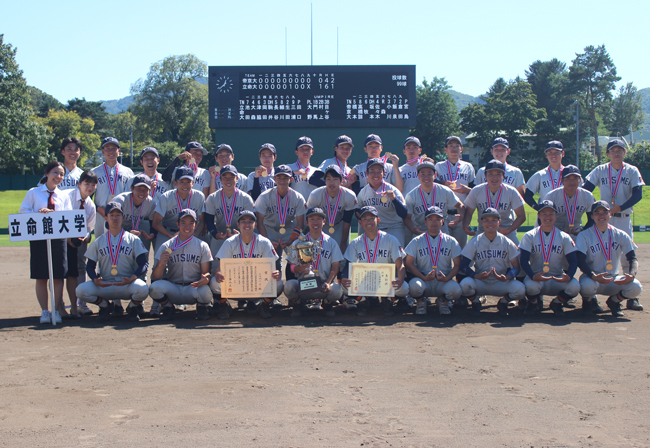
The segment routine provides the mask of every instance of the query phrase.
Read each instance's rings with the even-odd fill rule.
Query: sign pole
[[[56,312],[55,305],[54,286],[53,281],[52,253],[51,246],[51,241],[49,238],[47,241],[48,265],[49,273],[50,295],[50,302],[52,311],[51,314],[52,325],[54,326],[56,325],[55,312]]]

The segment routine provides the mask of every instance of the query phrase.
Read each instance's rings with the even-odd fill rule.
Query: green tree
[[[592,136],[595,140],[595,153],[599,164],[601,160],[601,151],[598,141],[599,115],[606,115],[606,109],[612,98],[612,92],[615,87],[615,83],[621,79],[617,75],[615,66],[604,45],[596,47],[590,45],[584,49],[584,53],[577,54],[569,70],[569,90],[577,95],[581,107],[585,109],[589,116],[589,125]]]
[[[99,134],[102,138],[112,134],[111,123],[111,118],[101,101],[94,102],[92,101],[88,101],[84,98],[76,98],[69,100],[67,105],[66,110],[70,112],[75,111],[82,119],[91,119],[94,123],[94,131]]]
[[[47,117],[38,120],[49,129],[51,136],[49,148],[50,158],[59,158],[61,161],[60,148],[62,140],[67,137],[75,137],[79,139],[83,146],[83,150],[80,160],[79,165],[83,165],[85,160],[93,157],[96,151],[100,149],[101,142],[99,135],[93,133],[94,123],[91,119],[81,117],[75,112],[49,110]]]
[[[611,103],[611,109],[605,118],[605,122],[611,135],[621,136],[638,130],[643,126],[645,119],[645,115],[642,108],[641,95],[635,86],[630,82],[620,88],[615,99]]]
[[[35,87],[29,86],[27,88],[30,95],[30,104],[34,110],[35,114],[40,117],[46,117],[50,109],[51,110],[62,110],[66,107],[55,98]]]
[[[47,162],[47,154],[46,150],[48,138],[47,129],[32,118],[33,111],[30,105],[30,97],[23,74],[16,61],[16,48],[4,43],[4,35],[0,33],[0,170],[6,173],[16,173],[28,167],[39,170],[40,166]]]
[[[196,80],[207,77],[207,65],[195,56],[188,54],[179,56],[170,56],[152,65],[146,78],[138,80],[131,88],[131,92],[134,97],[134,103],[129,107],[129,111],[136,116],[138,124],[138,132],[158,141],[171,140],[183,146],[190,140],[200,140],[205,146],[210,140],[210,131],[208,125],[208,87]]]
[[[445,79],[434,77],[430,83],[424,78],[422,85],[416,86],[416,98],[417,104],[416,127],[409,132],[420,139],[424,152],[430,155],[442,154],[446,137],[458,133],[459,129],[459,119],[455,103],[449,91],[450,87]]]

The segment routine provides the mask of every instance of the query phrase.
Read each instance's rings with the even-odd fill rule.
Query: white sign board
[[[71,238],[76,237],[83,238],[87,236],[86,220],[84,210],[70,210],[66,211],[56,211],[48,213],[36,213],[12,214],[8,216],[10,242]]]

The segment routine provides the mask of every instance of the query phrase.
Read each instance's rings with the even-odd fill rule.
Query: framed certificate
[[[395,264],[389,263],[350,263],[350,274],[351,284],[349,292],[351,295],[360,296],[394,297],[395,293],[391,283],[395,278]]]
[[[277,281],[272,278],[272,274],[275,269],[275,259],[271,258],[253,258],[239,259],[225,258],[220,260],[220,268],[221,272],[224,276],[224,281],[221,288],[221,294],[223,298],[246,298],[277,297]]]

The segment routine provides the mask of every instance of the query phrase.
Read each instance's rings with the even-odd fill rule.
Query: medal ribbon
[[[245,253],[241,235],[240,233],[239,237],[240,253],[242,258],[252,258],[256,241],[256,237],[257,236],[253,235],[253,239],[251,243],[251,245],[248,256],[245,256]]]
[[[553,231],[551,235],[551,238],[550,243],[548,247],[548,252],[546,249],[546,245],[545,247],[543,236],[544,236],[544,232],[540,229],[539,233],[540,237],[542,253],[543,261],[545,265],[549,265],[549,261],[553,243],[555,235],[556,229],[556,227],[553,227]]]
[[[297,166],[298,164],[299,169],[303,169],[305,170],[305,174],[308,174],[310,169],[308,163],[304,168],[299,161],[298,159],[296,162]]]
[[[486,196],[488,204],[488,207],[490,207],[494,208],[498,210],[498,206],[503,189],[503,185],[500,185],[499,190],[494,207],[492,205],[490,193],[488,185],[486,185]]]
[[[382,188],[380,192],[373,190],[377,195],[384,196],[385,191],[386,193],[386,188],[385,181],[382,180]]]
[[[569,222],[569,226],[572,227],[574,226],[576,211],[577,213],[577,201],[579,193],[578,189],[574,197],[573,211],[571,212],[570,210],[566,193],[564,193],[564,199],[567,216]]]
[[[612,233],[611,228],[608,224],[609,240],[609,250],[606,250],[605,245],[600,235],[600,232],[596,226],[594,226],[594,230],[597,236],[602,249],[605,256],[606,256],[608,264],[609,263],[611,263],[612,259],[611,254],[612,256]]]
[[[322,253],[322,249],[321,252],[320,250],[318,256],[313,266],[314,270],[317,271],[318,271],[318,269]],[[323,246],[323,235],[321,235],[320,243],[321,249]],[[311,239],[309,235],[307,235],[307,240],[310,241],[311,241]]]
[[[421,198],[422,202],[425,208],[425,213],[429,206],[426,201],[423,191],[422,186],[419,187],[419,191]],[[435,184],[433,184],[432,197],[432,201],[431,206],[435,205],[436,188]]]
[[[194,238],[193,234],[192,236],[183,242],[181,244],[180,241],[179,236],[177,236],[173,245],[172,250],[172,251],[176,251],[178,249],[182,248],[188,244],[190,243],[190,241]]]
[[[436,253],[434,258],[431,244],[430,241],[430,236],[427,231],[427,235],[426,240],[429,251],[430,258],[432,263],[432,269],[437,269],[438,263],[441,247],[442,237],[442,233],[439,233],[438,236],[439,241],[437,247]]]
[[[285,197],[285,201],[284,210],[282,208],[281,203],[281,199],[279,194],[276,190],[276,195],[278,207],[278,212],[280,224],[281,227],[284,227],[285,225],[288,209],[288,207],[290,200],[291,189],[289,189]]]
[[[131,214],[132,230],[138,230],[141,217],[142,211],[144,205],[144,201],[140,206],[140,209],[139,214],[137,218],[137,221],[134,221],[135,216],[134,215],[134,207],[133,194],[132,192],[131,199]]]
[[[198,169],[198,167],[196,163],[195,162],[193,163],[188,163],[189,168],[191,168],[192,169],[195,176],[196,176]]]
[[[612,185],[611,178],[612,180],[611,169],[611,163],[612,162],[608,163],[608,168],[610,188],[612,196],[612,200],[614,201],[616,197],[617,191],[618,190],[625,163],[622,164],[621,168],[617,177],[616,182],[613,188],[612,189]]]
[[[334,226],[337,213],[341,197],[341,191],[339,188],[339,192],[337,198],[336,204],[333,212],[330,211],[330,199],[329,195],[326,190],[325,193],[327,207],[327,210],[328,222],[330,226]]]
[[[383,163],[385,164],[388,157],[388,156],[386,153],[383,157],[379,157],[379,158],[382,162]],[[368,160],[370,160],[369,158]]]
[[[446,163],[450,182],[454,182],[457,180],[459,172],[460,164],[458,161],[457,164],[453,175],[452,175],[450,162],[447,159]]]
[[[367,261],[370,263],[375,263],[376,258],[377,256],[379,243],[381,238],[381,233],[382,232],[378,231],[374,250],[372,259],[371,260],[368,244],[368,239],[365,233],[364,234],[364,240],[365,248],[367,256]]]
[[[158,186],[158,182],[160,182],[162,181],[162,177],[159,172],[155,174],[154,178],[156,181],[156,188],[152,188],[151,192],[150,193],[150,197],[153,199],[155,196],[156,191]]]
[[[118,178],[118,174],[119,164],[116,164],[115,169],[115,176],[114,180],[111,180],[110,175],[110,171],[107,166],[105,162],[104,161],[103,165],[107,180],[110,195],[115,196],[115,192]]]
[[[420,156],[417,157],[406,161],[406,164],[410,164],[417,161],[418,164],[422,163],[422,157]]]
[[[341,165],[338,158],[336,156],[334,159],[346,178],[350,175],[345,173],[348,171],[349,171],[349,169],[347,165],[347,162],[344,162],[344,166],[341,166]]]
[[[178,212],[180,213],[183,209],[182,204],[182,202],[178,193],[178,190],[176,190],[176,196],[178,208]],[[192,195],[192,190],[190,190],[187,201],[187,208],[190,208],[191,199]]]
[[[560,168],[558,174],[557,185],[553,177],[552,171],[550,165],[549,165],[547,169],[548,170],[548,174],[551,181],[552,189],[554,189],[559,188],[561,180],[561,173],[564,167],[562,164]]]
[[[119,257],[119,254],[121,246],[124,233],[124,231],[122,228],[119,238],[116,251],[115,254],[112,249],[110,232],[107,233],[108,246],[110,259],[111,261],[111,266],[116,268]]]
[[[227,227],[230,227],[233,219],[236,202],[238,195],[238,190],[236,187],[231,204],[231,207],[229,213],[227,206],[225,198],[225,194],[222,190],[221,199],[223,209],[225,222]]]

